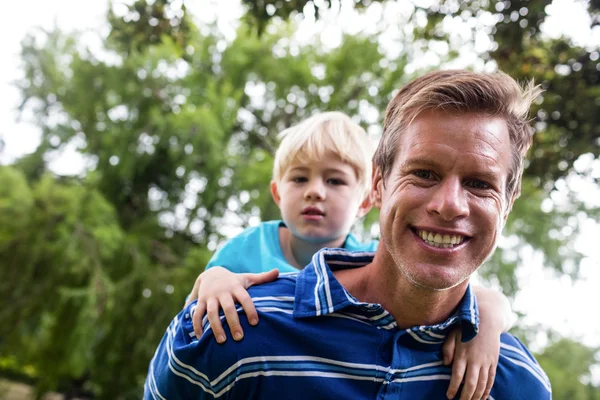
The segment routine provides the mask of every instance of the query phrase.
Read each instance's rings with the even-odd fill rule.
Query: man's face
[[[381,209],[380,218],[381,239],[394,262],[404,276],[414,285],[435,290],[451,288],[465,281],[486,259],[493,251],[509,210],[505,194],[511,155],[511,148],[506,122],[501,118],[472,113],[450,114],[439,111],[428,111],[419,115],[400,136],[398,150],[395,161],[384,183],[379,170],[375,172],[373,185],[374,205]]]
[[[360,185],[354,170],[349,164],[343,162],[333,154],[323,160],[307,163],[292,163],[283,175],[280,181],[271,183],[271,191],[274,199],[281,211],[283,220],[294,236],[313,243],[325,243],[344,238],[344,240],[357,216],[362,216],[370,207],[365,208],[363,202],[364,192]]]

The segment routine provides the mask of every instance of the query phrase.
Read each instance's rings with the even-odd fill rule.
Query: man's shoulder
[[[523,344],[519,339],[509,333],[505,333],[501,337],[500,353],[497,374],[492,395],[495,394],[495,398],[525,398],[533,400],[538,399],[551,399],[551,386],[547,376],[529,350]]]
[[[297,279],[300,272],[280,273],[279,277],[274,281],[250,287],[248,291],[250,295],[255,303],[265,297],[270,298],[285,297],[286,301],[290,301],[293,303],[296,290]]]

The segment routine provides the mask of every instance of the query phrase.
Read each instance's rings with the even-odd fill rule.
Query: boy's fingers
[[[231,332],[233,338],[237,341],[241,340],[243,337],[243,331],[239,319],[236,307],[234,303],[233,298],[228,294],[224,294],[220,299],[220,303],[225,315],[226,320]]]
[[[456,347],[456,341],[454,331],[451,331],[449,335],[447,336],[445,341],[442,347],[443,361],[444,365],[450,365],[454,359],[454,355]]]
[[[219,315],[219,302],[215,299],[209,299],[207,302],[207,313],[209,322],[214,335],[218,343],[225,343],[226,339],[225,333],[223,329]]]
[[[453,399],[456,395],[463,379],[465,368],[465,364],[462,359],[458,359],[454,361],[452,370],[452,374],[450,382],[449,387],[446,394],[448,399]]]
[[[468,371],[464,378],[463,386],[460,398],[460,400],[471,400],[478,386],[479,376],[479,370],[471,367]]]
[[[271,271],[255,274],[248,274],[246,280],[246,289],[253,285],[261,284],[266,283],[273,281],[278,277],[279,273],[278,269],[272,269]]]
[[[495,379],[496,369],[496,365],[493,365],[489,368],[488,377],[486,388],[484,394],[481,398],[485,399],[489,398]]]
[[[256,325],[258,322],[258,315],[254,304],[252,299],[246,290],[240,287],[234,293],[235,297],[237,301],[242,307],[246,315],[248,320],[251,325]]]
[[[197,303],[195,310],[193,314],[192,320],[194,331],[196,335],[197,339],[200,339],[203,330],[202,327],[202,320],[206,312],[205,304],[203,303]]]
[[[485,391],[487,385],[488,377],[488,371],[486,368],[482,368],[479,372],[478,380],[476,389],[471,399],[474,400],[481,400]]]

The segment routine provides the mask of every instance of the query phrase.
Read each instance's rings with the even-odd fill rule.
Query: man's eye
[[[305,177],[294,177],[290,180],[292,180],[292,182],[298,183],[302,183],[307,181],[307,178]]]
[[[433,176],[432,172],[427,170],[418,170],[414,172],[414,175],[422,179],[431,179]]]
[[[327,183],[334,185],[343,185],[346,183],[343,180],[335,178],[331,178],[327,180]]]
[[[469,186],[470,186],[475,189],[489,189],[491,186],[487,183],[483,181],[479,180],[473,180],[469,182]]]

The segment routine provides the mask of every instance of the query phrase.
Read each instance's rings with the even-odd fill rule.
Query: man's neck
[[[280,245],[287,262],[296,268],[302,269],[311,262],[313,255],[318,251],[326,247],[342,247],[346,238],[341,238],[330,242],[318,243],[313,243],[305,241],[292,235],[291,231],[288,228],[280,227],[279,232]]]
[[[420,287],[409,281],[395,264],[387,252],[379,248],[372,263],[362,268],[338,271],[334,274],[339,282],[357,299],[364,302],[381,304],[395,319],[399,328],[406,329],[414,326],[438,324],[448,319],[456,308],[464,295],[468,281],[450,289],[444,290],[436,290]]]

